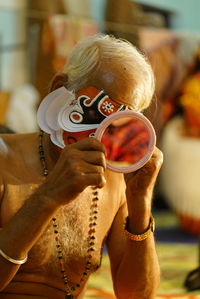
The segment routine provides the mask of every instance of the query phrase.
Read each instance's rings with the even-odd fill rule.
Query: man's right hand
[[[100,188],[104,186],[106,182],[104,175],[105,170],[106,166],[105,151],[103,144],[94,138],[86,138],[78,142],[68,145],[64,148],[55,166],[49,174],[44,184],[40,186],[39,191],[49,198],[55,201],[56,205],[63,205],[76,198],[86,187],[91,186],[97,186]]]

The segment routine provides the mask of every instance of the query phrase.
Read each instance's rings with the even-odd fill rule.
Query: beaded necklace
[[[73,294],[76,290],[80,288],[82,283],[86,280],[91,269],[92,265],[92,258],[93,258],[92,254],[95,250],[96,235],[95,237],[96,230],[95,228],[97,224],[98,212],[98,199],[99,201],[98,192],[98,187],[92,187],[92,202],[90,208],[89,220],[88,237],[87,239],[88,247],[86,258],[86,263],[80,279],[78,283],[71,283],[69,280],[65,270],[65,266],[63,260],[63,252],[60,234],[58,228],[58,224],[56,216],[52,218],[52,224],[55,237],[57,256],[60,268],[61,276],[65,286],[65,290],[66,294],[65,299],[71,299],[75,298]],[[44,149],[43,140],[44,133],[42,130],[39,135],[39,156],[42,168],[43,176],[47,176],[49,171],[47,166]]]

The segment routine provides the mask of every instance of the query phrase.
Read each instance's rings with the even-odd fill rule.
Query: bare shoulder
[[[5,187],[4,182],[4,173],[9,167],[9,163],[11,156],[11,148],[10,144],[13,136],[12,134],[0,134],[0,203],[1,203],[3,196]],[[10,139],[10,143],[9,141]]]
[[[17,192],[17,186],[24,186],[33,181],[35,173],[39,163],[38,158],[38,132],[34,133],[28,134],[0,134],[0,203],[1,209],[3,204]]]
[[[30,134],[0,134],[0,181],[1,185],[4,180],[5,174],[11,173],[14,174],[19,171],[22,170],[24,165],[29,162],[34,161],[34,157],[37,153],[37,147],[36,149],[37,139],[38,133],[32,133]]]
[[[38,136],[39,133],[37,132],[33,132],[35,133],[30,133],[20,134],[16,133],[10,134],[0,134],[0,138],[1,140],[5,140],[6,144],[7,142],[12,148],[13,143],[18,144],[23,143],[28,141],[28,142],[34,138],[36,137],[34,136]]]
[[[11,162],[15,155],[19,155],[20,152],[23,156],[26,151],[31,150],[33,143],[35,143],[38,133],[32,133],[30,134],[0,134],[0,159],[1,163],[4,163],[4,161],[9,161]]]

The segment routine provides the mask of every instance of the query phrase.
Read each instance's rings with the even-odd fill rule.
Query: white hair
[[[77,91],[86,86],[90,83],[90,80],[98,74],[104,74],[105,78],[105,72],[110,68],[116,70],[115,75],[118,78],[119,82],[124,82],[127,86],[127,81],[130,86],[129,100],[122,99],[122,104],[126,104],[135,110],[140,111],[148,107],[153,96],[155,83],[152,68],[145,58],[132,44],[126,41],[108,35],[98,34],[97,35],[91,36],[79,42],[72,51],[64,70],[68,76],[67,88],[74,91]],[[117,67],[121,66],[121,70],[119,73]],[[105,66],[107,67],[105,71]]]

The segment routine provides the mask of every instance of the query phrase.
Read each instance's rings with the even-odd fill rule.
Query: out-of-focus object
[[[0,91],[0,124],[5,124],[6,119],[6,115],[9,103],[9,99],[10,95],[8,92]]]
[[[49,47],[52,47],[52,51],[47,53],[42,51],[41,43],[43,43],[44,36],[43,33],[43,29],[47,21],[49,16],[56,14],[66,14],[67,12],[64,5],[63,0],[35,0],[33,1],[27,1],[27,7],[28,11],[33,17],[27,19],[28,31],[31,50],[29,47],[29,57],[28,57],[31,62],[29,66],[31,70],[31,82],[37,89],[40,93],[41,99],[48,93],[49,83],[53,76],[54,76],[55,72],[52,66],[52,61],[54,54],[54,48],[51,42]],[[48,44],[50,32],[47,30],[45,30],[46,38],[45,42]],[[33,44],[35,41],[39,45]]]
[[[26,36],[26,19],[25,10],[27,1],[21,0],[17,1],[0,1],[0,61],[0,89],[4,91],[11,91],[27,81],[27,64],[26,47],[27,43]]]
[[[183,32],[179,31],[181,32],[176,32],[177,35],[179,40],[179,50],[180,57],[184,64],[187,65],[191,66],[192,64],[194,67],[195,62],[196,54],[198,55],[198,50],[200,43],[200,34],[197,32]]]
[[[16,133],[8,127],[4,125],[0,125],[0,134],[7,134]]]
[[[31,85],[27,84],[17,88],[12,94],[11,94],[6,116],[6,122],[5,120],[6,125],[14,131],[18,133],[25,133],[34,132],[38,130],[36,115],[37,106],[39,99],[39,95],[36,89]]]
[[[186,79],[184,80],[177,97],[177,102],[179,110],[179,116],[175,116],[168,122],[163,131],[161,145],[165,158],[165,162],[161,170],[161,188],[164,196],[169,204],[176,213],[180,221],[181,226],[186,230],[192,233],[200,235],[200,211],[199,207],[200,203],[200,187],[199,183],[200,171],[200,92],[200,47],[196,53],[193,60],[193,64]]]
[[[163,127],[168,118],[171,111],[166,111],[166,106],[177,92],[183,79],[185,75],[185,67],[182,62],[179,56],[179,39],[177,35],[173,32],[168,29],[163,28],[157,29],[148,28],[142,27],[139,32],[139,41],[141,50],[146,54],[154,71],[155,76],[156,80],[155,93],[155,99],[145,113],[153,124],[157,134],[158,140],[161,133]],[[169,110],[174,108],[171,106]]]
[[[52,62],[54,71],[58,72],[62,70],[67,60],[68,56],[72,49],[78,41],[88,36],[93,35],[98,31],[97,25],[95,21],[88,19],[83,19],[85,18],[80,19],[76,17],[72,16],[60,15],[52,15],[44,25],[43,29],[42,38],[42,50],[45,55],[53,51],[54,51],[54,54]]]
[[[48,82],[50,82],[53,76],[57,72],[62,72],[64,66],[67,61],[69,54],[77,42],[85,37],[92,35],[98,32],[97,23],[90,19],[81,18],[74,16],[70,16],[58,14],[54,14],[44,22],[42,26],[41,39],[41,47],[39,53],[38,67],[36,72],[37,74],[36,78],[37,78],[36,86],[40,93],[41,98],[45,97],[48,92]]]
[[[200,289],[200,266],[190,272],[188,274],[186,277],[184,284],[184,285],[187,289],[188,291],[192,291]]]
[[[28,2],[27,0],[27,7],[31,12],[31,10],[45,13],[49,14],[60,13],[66,13],[64,2],[64,0],[42,0],[44,1],[39,0],[35,0],[33,1],[29,0]],[[39,21],[40,18],[36,18],[37,20],[35,21]]]
[[[91,7],[92,5],[91,0],[63,0],[64,2],[64,4],[69,15],[78,17],[87,18],[92,18],[92,11]]]
[[[149,5],[143,4],[139,4],[132,0],[107,0],[105,19],[106,23],[106,31],[118,37],[126,39],[131,42],[136,46],[141,47],[138,38],[141,28],[163,28],[169,27],[169,22],[170,16],[174,13],[171,11],[157,8]]]
[[[141,28],[139,34],[140,49],[147,55],[150,62],[153,68],[156,79],[156,95],[158,99],[162,99],[162,101],[169,97],[173,94],[174,90],[179,88],[182,77],[182,72],[180,72],[179,46],[179,40],[177,34],[165,28],[161,29]]]
[[[180,99],[179,99],[181,107],[183,108],[184,119],[188,129],[188,134],[193,137],[199,137],[200,139],[200,45],[199,45],[194,61],[192,69],[189,76],[186,79],[183,85],[181,92]]]
[[[199,182],[200,172],[200,139],[188,137],[185,133],[185,125],[182,117],[176,117],[169,121],[163,132],[161,146],[165,158],[165,162],[162,167],[160,175],[160,187],[169,205],[176,214],[183,228],[191,233],[200,234],[200,186]]]
[[[106,28],[105,28],[107,33],[112,34],[117,37],[125,39],[133,43],[133,44],[138,46],[138,28],[133,26],[137,24],[137,18],[139,7],[135,2],[128,0],[107,0],[106,9],[105,19],[106,23]],[[133,16],[134,13],[134,18]]]
[[[186,121],[190,128],[193,129],[194,135],[197,129],[198,130],[200,134],[200,73],[195,75],[195,76],[188,79],[184,86],[183,94],[180,98],[180,101],[182,106],[184,110],[185,121]],[[191,131],[192,134],[192,130]]]

